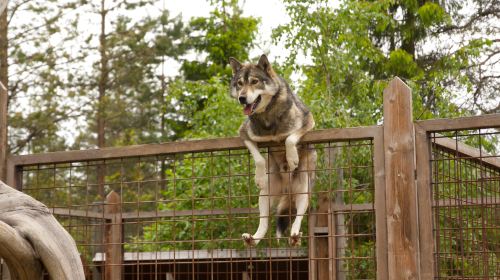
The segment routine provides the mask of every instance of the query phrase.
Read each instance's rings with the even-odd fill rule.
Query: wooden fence
[[[500,175],[499,142],[500,114],[450,119],[413,121],[410,89],[396,77],[384,91],[384,125],[378,126],[316,130],[305,135],[301,142],[315,144],[315,149],[322,152],[324,165],[315,169],[327,190],[309,194],[312,200],[319,200],[310,207],[304,251],[286,247],[269,248],[258,262],[259,249],[210,248],[201,250],[196,246],[203,242],[223,245],[214,235],[218,229],[212,229],[209,236],[201,238],[194,224],[208,221],[211,228],[227,219],[243,223],[258,219],[258,211],[250,201],[245,207],[215,208],[217,202],[232,204],[230,200],[255,201],[252,188],[248,189],[248,198],[240,197],[229,188],[227,196],[213,195],[215,186],[224,186],[223,182],[251,186],[253,181],[251,160],[240,138],[228,138],[177,142],[91,150],[59,152],[8,157],[7,183],[32,195],[52,207],[54,213],[72,233],[71,217],[90,219],[83,227],[98,224],[103,226],[101,233],[76,233],[76,242],[92,256],[86,261],[89,275],[96,279],[158,279],[160,274],[163,279],[272,279],[301,279],[306,275],[311,279],[498,279],[500,272],[500,234]],[[79,185],[88,197],[90,186],[98,184],[88,175],[78,185],[71,180],[102,165],[108,165],[108,197],[100,202],[86,202],[75,208],[78,195],[66,195],[67,205],[55,204],[56,189],[74,193]],[[188,224],[189,238],[181,239],[174,233],[174,240],[158,240],[162,226],[170,222]],[[149,165],[148,158],[153,158],[156,179],[146,180],[147,175],[140,175],[141,180],[128,180],[130,173]],[[139,195],[148,183],[154,184],[148,201],[141,201],[138,195],[129,202],[124,188],[137,188]],[[228,162],[229,173],[218,174],[214,167],[218,160]],[[150,230],[150,240],[132,238],[126,227],[133,224],[136,228],[136,236],[144,236]],[[202,180],[209,191],[198,198],[195,190]],[[238,245],[238,236],[231,233],[223,241]],[[124,162],[130,159],[139,161],[135,168],[127,169]],[[230,166],[236,161],[247,169],[241,173]],[[101,235],[100,248],[86,249],[96,242],[95,235]],[[45,170],[49,170],[50,183],[40,183]],[[200,209],[196,206],[199,200],[213,206],[209,209]],[[192,185],[181,193],[175,191],[183,186],[185,180]],[[174,208],[185,202],[193,204],[191,209]],[[209,174],[197,174],[201,166],[211,170]],[[181,177],[182,168],[188,168],[191,175]],[[462,249],[452,245],[457,239],[463,243]],[[171,192],[173,187],[173,198],[158,196]],[[65,168],[66,175],[58,175],[58,168]],[[466,232],[458,237],[451,230]],[[360,160],[365,152],[369,154],[366,161]],[[360,252],[362,246],[367,246],[367,253]],[[482,267],[468,269],[471,263]],[[188,250],[174,242],[187,244]],[[474,230],[472,237],[463,236]],[[174,225],[166,228],[178,230]],[[148,208],[146,202],[155,204]],[[475,212],[481,210],[484,216]]]

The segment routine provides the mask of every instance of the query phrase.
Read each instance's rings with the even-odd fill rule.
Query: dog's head
[[[233,76],[231,82],[231,96],[239,101],[244,107],[243,111],[245,115],[250,115],[264,112],[273,97],[279,90],[279,79],[270,64],[266,55],[262,55],[257,64],[242,64],[234,58],[228,58],[233,71]]]

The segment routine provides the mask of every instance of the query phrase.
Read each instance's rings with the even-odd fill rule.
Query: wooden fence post
[[[7,6],[8,0],[0,0],[0,14],[1,16]]]
[[[105,233],[105,251],[106,255],[105,262],[105,280],[115,280],[122,279],[123,257],[123,230],[121,208],[121,198],[119,194],[113,191],[112,191],[106,196],[105,215],[107,219]]]
[[[418,207],[419,230],[420,268],[420,279],[425,280],[429,280],[434,279],[434,257],[433,252],[434,246],[432,208],[431,181],[431,150],[429,138],[427,132],[416,123],[415,128],[417,180]]]
[[[410,88],[397,77],[392,80],[384,91],[384,137],[386,192],[387,235],[388,243],[388,265],[389,279],[401,280],[408,279],[419,279],[417,262],[418,258],[418,242],[415,173],[415,161],[414,132],[412,116],[412,98]]]
[[[0,180],[6,181],[7,163],[7,130],[7,108],[8,94],[7,90],[4,85],[0,81]]]

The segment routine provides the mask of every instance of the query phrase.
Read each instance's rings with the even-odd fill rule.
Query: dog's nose
[[[242,104],[246,104],[247,102],[247,100],[245,96],[240,96],[238,99],[241,105]]]

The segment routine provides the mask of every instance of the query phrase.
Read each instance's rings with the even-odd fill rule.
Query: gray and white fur
[[[233,72],[230,92],[232,97],[238,100],[243,107],[243,111],[248,117],[240,127],[240,135],[255,161],[255,181],[260,189],[259,198],[259,209],[260,217],[258,229],[254,234],[245,233],[241,235],[248,246],[254,246],[265,237],[268,227],[271,207],[277,206],[278,217],[276,234],[278,238],[282,237],[288,226],[291,216],[295,213],[295,219],[291,227],[289,242],[293,247],[300,244],[301,234],[300,229],[302,220],[308,208],[310,191],[313,185],[314,173],[317,155],[312,145],[297,145],[302,136],[314,128],[314,120],[310,111],[291,90],[286,81],[275,73],[266,55],[262,55],[257,64],[243,64],[233,58],[229,59]],[[262,155],[258,149],[257,142],[276,142],[284,144],[284,150],[282,146],[270,147],[267,158]]]

